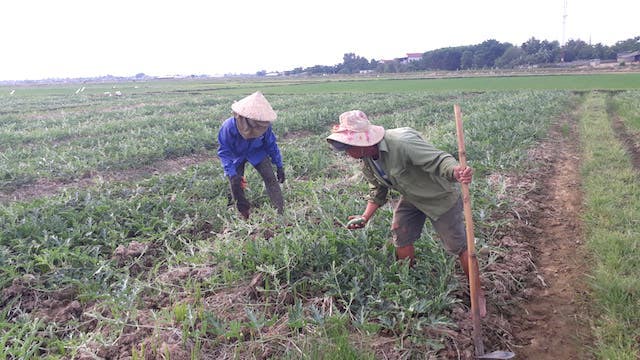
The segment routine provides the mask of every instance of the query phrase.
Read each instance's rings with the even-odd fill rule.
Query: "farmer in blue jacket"
[[[251,205],[245,197],[246,181],[244,176],[245,166],[248,161],[256,169],[263,179],[269,198],[279,214],[283,214],[283,198],[279,183],[283,183],[285,179],[282,157],[277,143],[277,139],[272,130],[272,122],[276,121],[277,115],[261,92],[256,92],[232,104],[233,116],[224,121],[218,133],[218,141],[219,145],[218,154],[230,184],[232,198],[243,218],[248,219]],[[277,169],[277,179],[273,170],[272,163]]]

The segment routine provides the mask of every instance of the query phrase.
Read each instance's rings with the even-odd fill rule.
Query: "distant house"
[[[404,64],[410,63],[416,61],[418,61],[422,59],[422,53],[406,53],[407,56],[394,59],[397,61]]]
[[[621,53],[617,54],[617,63],[626,62],[624,63],[640,62],[640,51],[633,51],[635,52],[631,52]]]
[[[384,60],[379,60],[380,63],[385,64],[398,63],[403,64],[407,64],[412,62],[421,60],[423,55],[423,53],[406,53],[406,57],[400,57],[392,59]]]
[[[409,62],[418,61],[422,59],[423,53],[407,53],[406,61]]]

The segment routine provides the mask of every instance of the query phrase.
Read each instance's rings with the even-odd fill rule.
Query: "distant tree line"
[[[351,74],[363,71],[392,72],[424,71],[437,70],[465,70],[498,68],[507,69],[526,67],[535,65],[542,66],[565,62],[594,59],[607,60],[615,60],[618,53],[636,51],[640,50],[640,36],[621,41],[612,46],[606,46],[599,43],[594,45],[589,44],[581,40],[570,40],[561,47],[558,41],[539,40],[533,37],[519,46],[494,40],[488,40],[476,45],[443,48],[425,52],[419,60],[407,62],[397,59],[390,61],[369,60],[352,53],[344,54],[342,63],[331,66],[320,65],[304,68],[300,67],[289,71],[285,71],[286,76],[304,73],[313,74]]]

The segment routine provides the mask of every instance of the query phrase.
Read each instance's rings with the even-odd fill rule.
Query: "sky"
[[[531,38],[561,42],[576,39],[610,46],[619,41],[640,36],[640,0],[539,0],[531,1],[509,0],[415,0],[411,1],[339,0],[181,0],[177,1],[151,0],[5,0],[0,2],[0,80],[27,80],[105,76],[133,76],[139,73],[155,76],[203,74],[212,75],[281,71],[320,65],[341,64],[344,53],[352,53],[370,60],[393,59],[407,54],[454,46],[474,45],[490,39],[519,45]]]

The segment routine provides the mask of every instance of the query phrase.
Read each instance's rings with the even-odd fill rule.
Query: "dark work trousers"
[[[255,168],[262,178],[268,195],[270,199],[272,206],[276,209],[279,214],[283,214],[284,203],[280,185],[275,175],[270,161],[265,157]],[[250,204],[245,195],[245,191],[238,185],[234,185],[232,181],[230,184],[232,197],[236,204],[237,209],[242,213],[250,208]],[[236,169],[238,179],[244,176],[246,161],[244,161]]]

